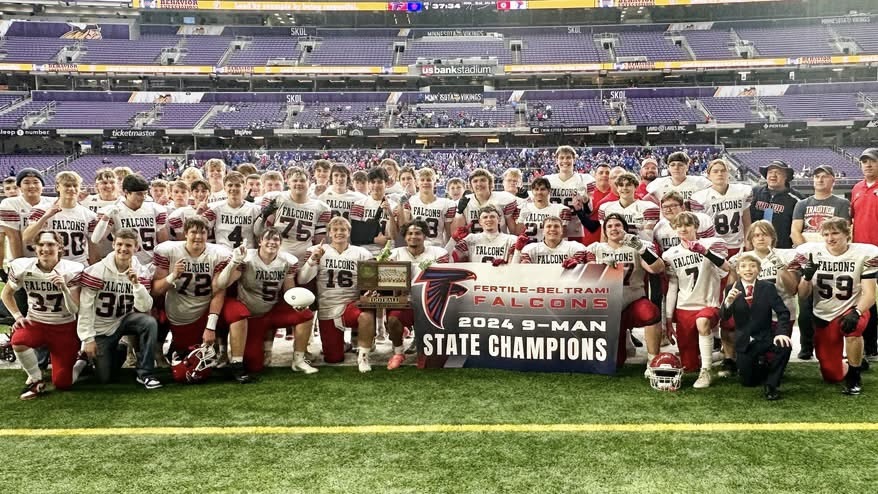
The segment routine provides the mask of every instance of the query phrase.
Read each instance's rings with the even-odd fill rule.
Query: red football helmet
[[[213,346],[192,346],[187,356],[181,360],[176,352],[172,356],[172,374],[175,381],[183,383],[202,383],[211,375],[213,368],[217,367],[218,359],[216,351]]]
[[[9,362],[16,362],[16,356],[13,350],[11,340],[11,336],[5,333],[0,333],[0,359]]]
[[[648,364],[648,373],[651,386],[655,389],[665,391],[675,391],[680,388],[684,371],[681,359],[675,354],[667,352],[663,352],[656,355]]]

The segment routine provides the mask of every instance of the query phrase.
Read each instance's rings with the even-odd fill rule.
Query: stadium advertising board
[[[268,137],[274,135],[274,129],[214,129],[213,134],[214,136],[223,137]]]
[[[57,136],[57,131],[54,129],[37,129],[33,128],[25,129],[19,129],[0,129],[0,138],[13,137],[52,137]]]
[[[427,93],[419,94],[418,97],[419,101],[425,103],[482,103],[484,99],[482,93]]]
[[[440,76],[468,76],[493,75],[497,69],[496,66],[480,64],[464,63],[444,64],[428,64],[419,66],[420,75],[427,77]]]
[[[322,128],[319,135],[326,137],[359,137],[374,136],[379,134],[379,129],[377,128]]]
[[[464,263],[451,266],[432,266],[421,273],[412,284],[412,304],[416,323],[419,353],[425,357],[424,366],[430,368],[482,367],[515,370],[614,374],[622,303],[622,270],[598,264],[583,265],[571,270],[563,270],[560,265],[517,264],[495,267],[488,263]]]
[[[533,127],[529,130],[531,134],[582,134],[590,132],[588,126],[548,126],[546,127]]]
[[[674,132],[682,132],[693,131],[696,129],[696,125],[692,124],[691,125],[683,124],[663,124],[661,125],[657,125],[641,126],[637,129],[651,133]]]
[[[103,133],[104,137],[111,138],[152,138],[163,137],[165,134],[165,130],[159,129],[104,129]]]
[[[172,10],[226,10],[249,11],[281,11],[314,12],[347,11],[351,12],[358,11],[384,11],[388,9],[388,2],[342,2],[338,1],[316,2],[251,1],[223,0],[132,0],[133,8]]]

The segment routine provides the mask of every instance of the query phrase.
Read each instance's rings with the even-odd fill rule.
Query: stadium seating
[[[626,111],[629,123],[638,125],[659,124],[696,124],[705,122],[705,115],[693,108],[688,107],[684,102],[674,98],[629,98]]]
[[[763,121],[766,120],[751,110],[751,98],[741,97],[703,97],[698,99],[704,106],[709,113],[718,123],[736,122],[742,122],[746,123]]]
[[[844,93],[836,94],[792,95],[765,97],[760,98],[764,103],[776,106],[784,120],[812,120],[868,120],[872,119],[857,107],[857,99],[856,94]]]
[[[773,57],[800,56],[831,56],[838,52],[829,44],[833,36],[829,29],[821,25],[811,25],[807,26],[783,27],[778,26],[769,28],[740,28],[734,29],[741,39],[753,42],[760,56]]]
[[[256,36],[252,41],[248,41],[243,49],[234,51],[227,61],[225,65],[234,66],[263,66],[268,64],[269,60],[278,59],[294,61],[298,61],[300,54],[297,40],[292,38],[268,37],[261,38]]]
[[[393,43],[397,38],[378,36],[342,36],[336,37],[324,36],[314,51],[307,56],[306,63],[310,65],[371,65],[388,66],[393,64]]]
[[[663,32],[622,32],[619,37],[620,41],[616,48],[616,55],[628,57],[644,56],[650,60],[687,60],[691,59],[684,49],[676,45],[665,37],[665,33]]]
[[[609,61],[609,52],[605,50],[600,50],[590,34],[573,35],[569,34],[536,34],[520,36],[523,43],[522,52],[522,62],[527,64],[548,63],[593,63]]]
[[[260,129],[269,128],[277,128],[282,125],[286,117],[285,105],[277,103],[238,103],[230,106],[230,111],[223,111],[216,113],[204,126],[208,128],[218,128],[237,129],[256,128]]]
[[[774,149],[764,149],[730,150],[730,156],[752,171],[758,172],[759,168],[776,159],[783,160],[800,173],[806,167],[812,170],[817,166],[825,164],[832,166],[837,173],[853,178],[862,177],[862,172],[856,162],[829,148]]]
[[[681,34],[686,38],[687,42],[695,56],[696,60],[714,60],[733,59],[738,57],[732,48],[732,38],[729,30],[712,29],[710,30],[694,30],[682,31]]]

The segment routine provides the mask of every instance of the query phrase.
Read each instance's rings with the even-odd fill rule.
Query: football
[[[285,302],[292,307],[297,309],[310,307],[309,306],[315,302],[315,295],[308,289],[300,287],[294,287],[285,292],[284,297]]]

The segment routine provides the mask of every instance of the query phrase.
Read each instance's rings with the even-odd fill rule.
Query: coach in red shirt
[[[644,198],[648,193],[646,189],[647,185],[656,179],[658,175],[658,163],[656,159],[651,157],[649,157],[642,160],[640,174],[641,181],[635,192],[635,198],[639,200]]]
[[[878,148],[868,148],[862,152],[859,159],[864,179],[853,187],[851,198],[851,215],[853,226],[853,242],[874,245],[878,246],[878,192]],[[878,361],[878,313],[874,304],[870,310],[869,322],[863,334],[865,355],[869,361]]]

